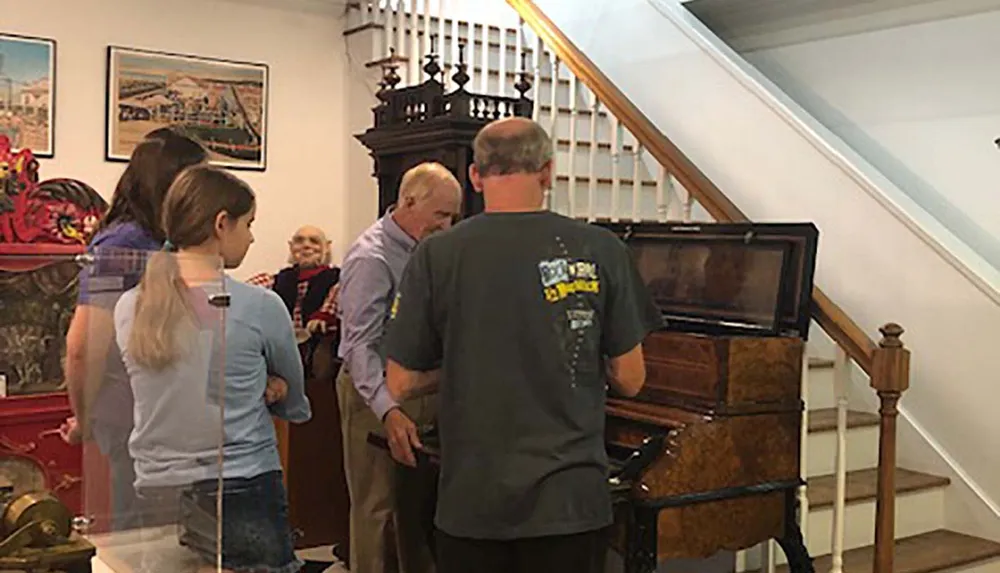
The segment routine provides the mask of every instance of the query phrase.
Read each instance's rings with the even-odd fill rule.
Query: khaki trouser
[[[346,368],[341,368],[337,381],[337,391],[341,414],[345,473],[350,499],[350,569],[352,573],[430,573],[435,571],[428,541],[433,535],[426,518],[412,508],[425,508],[433,492],[426,479],[409,479],[413,474],[394,462],[387,451],[368,443],[369,432],[384,434],[384,428],[355,388]],[[403,411],[419,426],[433,422],[436,413],[432,397],[423,397],[402,404]]]

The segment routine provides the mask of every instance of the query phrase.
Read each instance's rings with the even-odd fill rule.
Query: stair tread
[[[878,472],[877,467],[847,472],[846,493],[847,504],[871,500],[876,497]],[[950,484],[949,478],[914,471],[902,468],[897,468],[895,478],[895,490],[897,495],[946,486]],[[836,492],[836,476],[832,474],[808,478],[807,480],[810,509],[820,509],[832,506]]]
[[[809,431],[811,433],[831,431],[836,429],[837,415],[837,408],[826,408],[824,409],[810,410],[808,419]],[[878,426],[880,420],[878,414],[849,410],[847,417],[847,429],[862,427]]]
[[[947,530],[937,530],[910,537],[897,539],[895,543],[894,573],[932,573],[975,564],[1000,556],[1000,543]],[[874,545],[846,551],[843,556],[843,573],[871,573],[874,556]],[[828,555],[814,558],[814,567],[817,573],[825,573],[831,570],[831,557]],[[789,569],[786,564],[777,568],[778,572],[787,573]]]
[[[816,369],[832,368],[834,365],[834,361],[833,359],[817,357],[810,357],[808,361],[808,367]]]

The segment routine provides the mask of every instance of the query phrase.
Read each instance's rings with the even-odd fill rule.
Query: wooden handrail
[[[573,73],[634,136],[637,140],[717,220],[725,222],[746,222],[748,218],[699,168],[658,129],[584,53],[563,34],[532,0],[507,0],[508,3]],[[848,315],[817,287],[813,292],[813,316],[828,335],[870,376],[873,368],[873,356],[876,344]]]

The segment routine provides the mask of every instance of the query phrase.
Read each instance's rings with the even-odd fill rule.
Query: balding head
[[[408,234],[419,240],[436,231],[448,228],[459,213],[461,202],[461,185],[449,169],[437,162],[424,162],[410,169],[403,175],[399,190],[399,198],[393,216]]]
[[[492,122],[479,131],[473,143],[474,161],[480,177],[538,173],[551,161],[553,153],[552,142],[545,130],[537,123],[527,118],[511,117]]]
[[[332,263],[331,243],[322,229],[309,224],[298,229],[289,241],[289,263],[298,265],[305,268],[312,268],[322,265],[328,265]]]
[[[534,210],[540,207],[544,191],[551,187],[552,173],[553,144],[545,130],[536,122],[526,118],[512,117],[492,122],[480,130],[473,143],[474,161],[470,169],[470,178],[475,188],[484,194],[488,210]]]

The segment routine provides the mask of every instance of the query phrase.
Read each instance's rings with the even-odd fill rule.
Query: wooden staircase
[[[898,573],[935,573],[939,572],[990,573],[1000,572],[1000,543],[948,530],[943,527],[945,505],[949,478],[915,471],[900,467],[896,469],[894,488],[897,501],[895,555],[894,571]],[[833,389],[834,360],[813,357],[809,362],[809,378],[812,401],[808,421],[810,466],[807,474],[810,520],[806,535],[812,543],[814,538],[825,541],[826,551],[817,551],[809,544],[817,573],[833,572],[829,547],[831,510],[836,501],[836,478],[830,466],[836,441],[837,413]],[[857,529],[868,529],[863,536],[867,542],[853,545],[847,542],[842,567],[843,573],[871,573],[874,554],[873,534],[874,506],[877,493],[877,443],[880,418],[878,414],[850,409],[847,416],[847,474],[845,498],[847,519],[846,524],[848,542]],[[776,571],[787,572],[787,566],[780,565]]]

